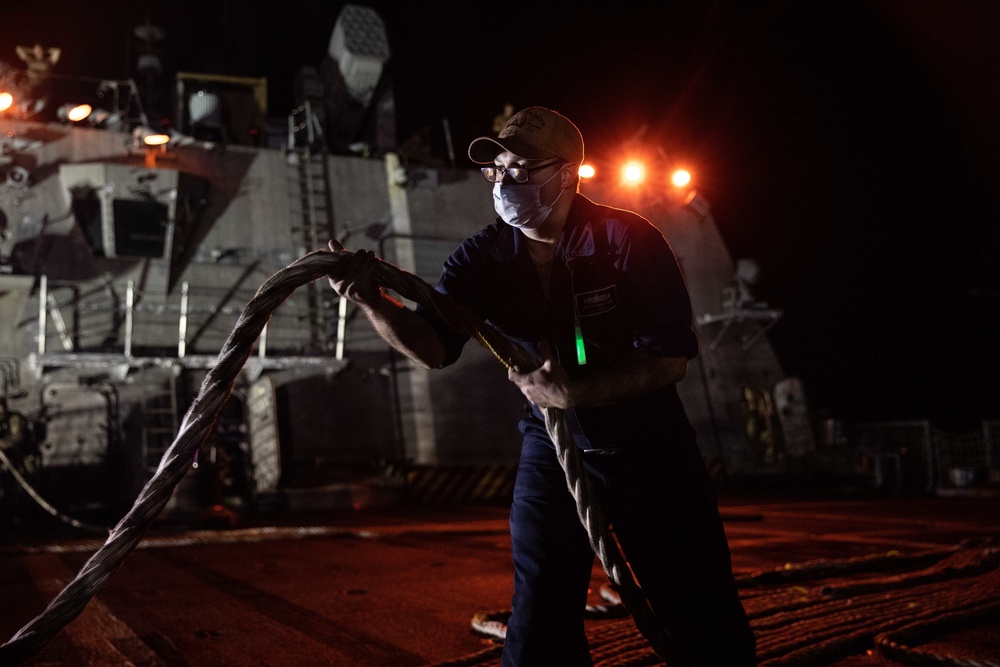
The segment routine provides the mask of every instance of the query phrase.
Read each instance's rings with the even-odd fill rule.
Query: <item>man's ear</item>
[[[579,167],[571,163],[566,165],[561,172],[561,184],[562,188],[573,188],[575,189],[579,182],[578,171],[579,173]]]

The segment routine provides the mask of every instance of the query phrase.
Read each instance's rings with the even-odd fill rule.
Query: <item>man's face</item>
[[[543,204],[550,205],[556,199],[563,187],[561,175],[557,172],[566,166],[565,162],[556,158],[551,158],[532,160],[522,158],[508,151],[503,151],[497,155],[494,161],[494,165],[508,169],[515,167],[522,167],[529,170],[528,180],[521,184],[533,184],[540,185],[540,199]],[[509,175],[505,174],[501,183],[505,185],[511,184],[518,185]]]

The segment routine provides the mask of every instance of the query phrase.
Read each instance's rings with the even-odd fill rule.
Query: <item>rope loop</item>
[[[298,288],[328,275],[339,262],[348,259],[354,252],[317,250],[297,260],[269,278],[245,307],[219,355],[218,361],[205,377],[199,393],[185,415],[176,438],[164,455],[158,469],[143,489],[132,508],[111,531],[105,543],[39,616],[20,629],[8,642],[0,646],[0,664],[16,664],[38,654],[59,631],[75,619],[137,545],[145,531],[169,500],[174,488],[185,475],[196,453],[208,436],[256,342],[272,313]],[[690,664],[677,650],[672,639],[655,618],[615,542],[583,466],[582,457],[574,444],[561,410],[544,409],[546,427],[552,437],[582,524],[586,528],[591,544],[611,582],[619,592],[636,625],[658,656],[672,667]],[[539,367],[538,361],[526,350],[510,341],[467,309],[438,292],[420,278],[381,260],[375,274],[376,283],[432,310],[453,329],[476,340],[506,366],[522,373]]]

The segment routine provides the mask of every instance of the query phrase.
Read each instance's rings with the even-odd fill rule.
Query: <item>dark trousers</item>
[[[606,454],[584,452],[587,469],[625,555],[658,618],[696,667],[742,667],[756,665],[755,641],[734,586],[728,545],[719,516],[715,492],[693,441],[684,452],[666,450],[670,445]],[[594,557],[554,450],[545,437],[529,427],[525,432],[510,518],[515,586],[502,663],[505,667],[592,665],[582,622]]]

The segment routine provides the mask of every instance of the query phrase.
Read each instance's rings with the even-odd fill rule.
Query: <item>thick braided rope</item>
[[[685,657],[678,652],[669,636],[656,619],[645,596],[636,582],[609,528],[609,523],[605,516],[593,490],[590,479],[584,468],[582,457],[572,438],[562,410],[554,408],[542,408],[546,427],[555,445],[559,462],[564,471],[571,494],[575,500],[578,516],[587,533],[592,549],[601,562],[607,576],[621,597],[622,604],[630,613],[637,628],[650,644],[656,654],[670,666],[690,664]]]
[[[874,643],[879,653],[891,659],[905,664],[923,667],[1000,667],[1000,661],[994,660],[985,661],[938,654],[933,652],[910,646],[904,642],[925,641],[931,636],[938,635],[984,623],[993,622],[1000,618],[1000,601],[992,600],[968,607],[951,611],[929,620],[922,620],[888,632],[881,633],[875,637]]]
[[[103,545],[41,614],[18,631],[8,642],[0,646],[0,664],[17,664],[39,653],[59,631],[75,619],[136,546],[147,528],[167,503],[177,483],[184,477],[194,456],[208,436],[270,315],[299,287],[328,275],[337,263],[350,254],[346,251],[316,251],[299,259],[270,277],[246,306],[221,351],[217,363],[207,374],[199,393],[186,414],[174,442],[165,453],[157,471],[143,489],[130,511],[121,520]],[[613,584],[617,587],[640,632],[646,637],[654,651],[669,665],[687,665],[665,630],[656,623],[640,589],[633,579],[601,514],[578,453],[559,410],[546,413],[547,428],[553,436],[570,488],[595,551]],[[526,350],[513,344],[468,311],[444,297],[425,282],[386,262],[379,262],[376,283],[435,311],[449,326],[477,340],[507,366],[523,372],[539,365]]]

